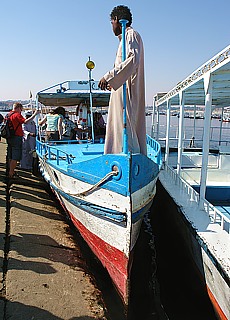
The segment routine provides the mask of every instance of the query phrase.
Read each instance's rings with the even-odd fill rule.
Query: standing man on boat
[[[139,153],[146,154],[146,135],[145,112],[145,95],[144,72],[144,52],[142,40],[139,34],[131,27],[132,19],[132,15],[129,8],[127,6],[119,5],[113,9],[110,15],[113,32],[119,38],[119,45],[115,61],[114,68],[107,72],[99,82],[99,87],[103,90],[111,90],[111,94],[109,106],[105,143],[105,154],[122,153],[123,131],[123,85],[126,81],[127,126],[128,142],[128,150],[133,153]],[[126,59],[122,63],[122,44],[121,40],[122,36],[122,27],[119,21],[120,19],[124,19],[128,20],[126,27],[125,39],[126,43]]]

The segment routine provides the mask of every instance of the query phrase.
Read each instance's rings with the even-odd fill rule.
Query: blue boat
[[[36,149],[39,160],[39,167],[43,176],[55,194],[86,242],[107,270],[125,305],[128,305],[130,288],[129,279],[132,263],[132,257],[144,215],[149,210],[156,192],[156,182],[162,165],[160,144],[147,135],[146,140],[148,155],[127,153],[113,154],[104,154],[103,138],[97,139],[92,125],[89,129],[90,139],[85,136],[79,140],[56,141],[48,142],[44,141],[41,131],[36,143]],[[90,79],[85,81],[66,81],[50,87],[37,93],[37,107],[44,111],[47,107],[60,106],[68,108],[79,106],[82,102],[91,109],[92,124],[94,111],[98,108],[108,106],[110,93],[102,91],[98,88],[98,82]]]

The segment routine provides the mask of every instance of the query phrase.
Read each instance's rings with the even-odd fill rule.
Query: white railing
[[[221,128],[217,126],[210,126],[210,148],[218,149],[219,145],[230,145],[230,126],[223,127]],[[183,143],[184,147],[189,147],[189,146],[194,135],[193,143],[196,148],[202,148],[203,142],[203,134],[204,128],[197,126],[195,134],[194,133],[194,126],[186,124],[186,127],[183,132]],[[153,137],[159,136],[157,140],[161,143],[161,146],[165,147],[166,139],[166,129],[165,118],[160,125],[159,132],[155,131],[151,132]],[[178,125],[170,125],[170,136],[169,140],[170,144],[170,147],[178,147]],[[221,129],[221,135],[219,134]]]
[[[164,169],[168,174],[173,182],[179,187],[181,191],[189,197],[189,201],[191,201],[197,203],[197,208],[199,205],[200,197],[198,192],[193,189],[185,180],[178,175],[176,171],[172,168],[165,164],[164,165]],[[203,199],[204,207],[203,206],[204,211],[208,214],[210,218],[212,223],[216,223],[220,225],[222,230],[223,230],[227,231],[229,235],[230,233],[230,219],[209,202],[205,199]]]

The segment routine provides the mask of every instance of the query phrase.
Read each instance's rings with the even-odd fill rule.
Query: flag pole
[[[127,126],[127,119],[126,100],[126,81],[123,85],[123,153],[128,154],[128,143]],[[126,46],[125,35],[126,25],[128,22],[128,20],[124,19],[120,19],[119,22],[121,23],[122,27],[122,62],[125,61],[126,57]]]
[[[91,119],[92,136],[92,142],[94,143],[95,138],[94,134],[94,130],[93,115],[93,108],[92,91],[92,70],[94,69],[95,65],[93,61],[91,59],[90,61],[90,56],[88,62],[87,61],[86,66],[89,72],[89,80],[90,96],[90,103]]]

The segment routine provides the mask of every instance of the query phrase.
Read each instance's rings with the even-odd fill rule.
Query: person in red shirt
[[[9,178],[13,178],[15,175],[15,169],[17,165],[17,162],[21,160],[22,154],[22,141],[23,135],[22,124],[34,119],[34,117],[40,112],[37,110],[33,113],[31,117],[25,119],[21,114],[21,113],[23,109],[23,105],[20,103],[14,103],[13,108],[13,109],[9,114],[10,119],[13,125],[15,131],[15,135],[7,139],[7,157],[9,165]]]

